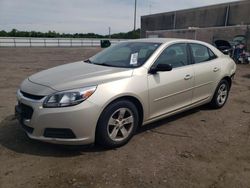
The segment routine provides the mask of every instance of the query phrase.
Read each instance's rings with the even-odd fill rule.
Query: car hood
[[[232,47],[228,41],[222,40],[219,40],[215,41],[215,44],[217,48],[223,47],[226,48],[227,47],[228,48],[232,48]]]
[[[82,61],[59,66],[37,73],[29,77],[29,81],[41,85],[46,86],[58,91],[79,88],[89,86],[96,85],[107,82],[121,79],[131,77],[133,71],[132,69],[124,68],[110,67],[98,65],[91,64]]]

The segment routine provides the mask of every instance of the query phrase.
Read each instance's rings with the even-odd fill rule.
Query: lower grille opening
[[[27,132],[31,134],[32,134],[34,129],[25,125],[22,123],[22,128]]]
[[[75,134],[73,133],[71,129],[64,129],[50,128],[46,128],[44,132],[44,137],[51,138],[55,138],[70,139],[76,138]]]
[[[33,114],[33,109],[31,107],[21,103],[20,102],[19,107],[21,110],[21,112],[22,118],[27,119],[31,119]]]

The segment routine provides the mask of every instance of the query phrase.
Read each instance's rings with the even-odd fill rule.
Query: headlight
[[[43,104],[43,107],[46,108],[51,108],[64,107],[73,106],[78,104],[82,102],[91,96],[95,91],[97,87],[95,86],[91,86],[93,87],[88,87],[84,88],[71,90],[55,93],[51,95],[47,96]]]

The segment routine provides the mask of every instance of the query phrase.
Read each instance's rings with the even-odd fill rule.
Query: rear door
[[[192,91],[194,84],[194,74],[193,67],[190,63],[187,44],[183,43],[178,43],[180,44],[175,44],[168,47],[164,50],[155,62],[153,66],[160,64],[171,64],[173,68],[171,71],[163,72],[158,72],[155,74],[149,74],[148,77],[149,96],[150,108],[150,118],[154,118],[161,115],[169,113],[187,106],[191,104],[192,98]]]
[[[195,78],[193,96],[193,103],[201,102],[202,101],[207,99],[212,95],[213,95],[214,88],[216,87],[219,77],[221,69],[219,60],[216,55],[212,52],[212,50],[205,46],[200,44],[189,44],[192,57],[194,65],[193,66]]]

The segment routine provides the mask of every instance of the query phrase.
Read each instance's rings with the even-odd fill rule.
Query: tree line
[[[101,35],[93,33],[76,33],[72,34],[66,33],[60,33],[53,31],[44,32],[30,31],[20,31],[16,29],[12,29],[10,32],[3,30],[0,31],[0,37],[31,37],[50,38],[108,38],[110,37],[114,39],[133,39],[140,38],[140,29],[138,29],[135,31],[124,32],[112,34],[111,36],[107,35]]]

